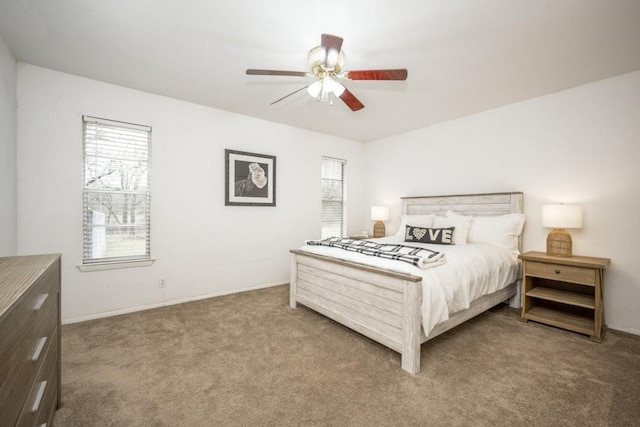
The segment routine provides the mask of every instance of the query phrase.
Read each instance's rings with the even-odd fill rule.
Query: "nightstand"
[[[364,240],[372,238],[372,236],[364,235],[357,235],[353,236],[349,236],[348,238],[354,240]]]
[[[609,263],[609,259],[583,256],[563,257],[549,256],[542,252],[531,251],[518,256],[523,260],[522,305],[521,317],[523,321],[534,321],[589,335],[593,341],[602,342],[606,331],[604,322],[603,299],[604,271]]]

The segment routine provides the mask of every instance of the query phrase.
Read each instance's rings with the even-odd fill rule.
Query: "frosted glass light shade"
[[[543,227],[564,229],[569,228],[582,228],[582,209],[580,205],[573,205],[555,204],[553,205],[543,205],[542,212],[542,223]]]
[[[388,207],[384,206],[372,206],[371,209],[371,220],[376,221],[385,221],[389,220],[390,216],[390,211]]]
[[[332,93],[336,96],[339,97],[344,92],[345,88],[344,86],[329,77],[326,77],[323,81],[323,86],[325,90]]]
[[[317,98],[320,93],[322,89],[322,83],[319,81],[317,81],[308,86],[307,91],[313,98]]]

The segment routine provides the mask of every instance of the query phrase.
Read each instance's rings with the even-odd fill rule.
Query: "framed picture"
[[[266,155],[225,149],[225,206],[276,206],[276,156]]]

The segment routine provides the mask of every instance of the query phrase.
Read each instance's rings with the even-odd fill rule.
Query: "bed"
[[[341,259],[317,253],[310,253],[306,248],[291,250],[290,285],[290,307],[296,309],[298,303],[318,312],[400,353],[402,369],[416,375],[420,370],[421,344],[431,339],[502,302],[508,302],[513,306],[519,306],[520,273],[510,275],[509,283],[471,301],[468,307],[449,314],[445,320],[429,327],[425,334],[422,321],[428,313],[422,305],[424,291],[423,276],[404,269],[397,271],[347,259]],[[410,224],[412,219],[434,213],[440,217],[448,215],[460,215],[482,219],[494,217],[500,218],[523,213],[523,194],[518,192],[442,196],[402,197],[403,229],[405,223]],[[521,249],[521,226],[516,238],[516,250]]]

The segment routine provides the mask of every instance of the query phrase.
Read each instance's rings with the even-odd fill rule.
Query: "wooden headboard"
[[[444,215],[449,210],[462,215],[483,216],[492,216],[503,215],[511,213],[523,213],[523,192],[507,192],[505,193],[491,193],[435,196],[409,197],[402,197],[402,215],[409,215],[431,214]],[[520,235],[518,242],[519,251],[522,251],[522,235]]]
[[[523,213],[523,192],[508,192],[506,193],[491,193],[435,196],[407,197],[402,197],[402,214],[408,215],[431,214],[443,215],[449,210],[464,215],[482,215],[486,216],[495,215],[502,215],[510,213]]]

